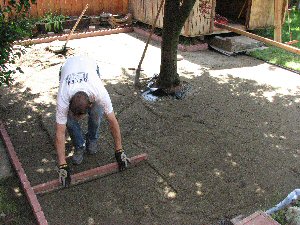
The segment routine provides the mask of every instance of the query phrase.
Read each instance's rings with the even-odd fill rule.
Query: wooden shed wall
[[[152,25],[155,18],[159,9],[160,4],[161,0],[130,0],[129,5],[129,12],[132,13],[134,18],[142,22],[147,24]],[[156,23],[156,27],[162,28],[163,26],[163,22],[164,8],[162,8],[162,10],[160,14]]]
[[[257,0],[252,0],[251,5],[248,25],[247,28],[250,29],[256,29],[254,28],[273,26],[274,24],[274,0],[263,0],[265,1]],[[281,18],[281,19],[282,24],[284,22],[285,14],[285,10],[287,6],[287,1],[282,1],[281,4],[281,15],[278,17]]]
[[[258,27],[264,27],[272,25],[274,25],[274,0],[263,0],[265,1],[257,0],[252,0],[250,15],[249,25],[249,29],[252,29]],[[271,4],[271,8],[270,6]]]
[[[212,9],[209,14],[203,15],[200,11],[201,7],[200,6],[201,0],[197,0],[182,30],[181,34],[184,36],[193,37],[211,33],[212,29],[212,19],[214,16],[214,8],[215,0],[209,0],[209,4],[212,5]],[[152,25],[155,18],[157,14],[161,1],[162,0],[130,0],[129,4],[130,4],[129,10],[133,15],[134,18],[147,24]],[[163,20],[164,10],[160,14],[157,22],[156,27],[163,28]]]
[[[88,15],[99,15],[103,12],[108,12],[114,14],[118,14],[122,13],[124,14],[128,13],[128,0],[36,0],[36,4],[33,4],[29,12],[33,17],[41,17],[47,13],[51,12],[55,14],[59,14],[71,16],[79,16],[82,11],[87,4],[89,4],[89,8],[87,10],[85,14]],[[0,0],[0,5],[4,5],[4,4],[9,1],[5,0]]]
[[[211,34],[214,29],[214,18],[216,12],[222,16],[228,16],[233,18],[237,18],[243,8],[244,14],[248,14],[244,20],[239,22],[240,24],[248,29],[253,29],[263,27],[269,27],[274,25],[274,2],[275,0],[204,0],[196,0],[195,5],[182,30],[181,34],[184,36],[191,37]],[[152,25],[157,13],[161,0],[129,0],[129,10],[133,15],[134,18],[144,23]],[[204,16],[201,12],[201,4],[208,1],[211,8],[209,13]],[[284,14],[287,1],[283,0],[280,4],[282,4],[282,12],[280,16],[283,23],[284,19]],[[162,12],[159,17],[156,27],[163,28],[163,16],[164,12]],[[245,10],[243,7],[245,3]]]

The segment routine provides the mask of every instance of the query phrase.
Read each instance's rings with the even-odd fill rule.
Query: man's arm
[[[65,145],[65,137],[66,125],[56,123],[56,138],[55,142],[56,144],[56,148],[58,160],[58,168],[59,180],[64,187],[69,187],[71,183],[71,172],[69,167],[66,162]]]
[[[107,117],[112,135],[114,140],[115,146],[115,157],[118,164],[119,170],[119,171],[123,171],[124,170],[128,167],[128,163],[130,163],[130,162],[126,155],[124,149],[123,151],[122,145],[121,134],[119,124],[115,116],[114,112],[108,114]]]
[[[107,118],[109,123],[110,128],[114,141],[115,147],[115,151],[121,150],[122,149],[122,145],[121,134],[119,124],[117,120],[114,112],[110,112],[112,113],[107,114]]]
[[[65,164],[66,164],[65,143],[65,139],[66,140],[65,136],[66,126],[65,124],[60,124],[56,123],[56,137],[55,141],[57,154],[58,166]]]

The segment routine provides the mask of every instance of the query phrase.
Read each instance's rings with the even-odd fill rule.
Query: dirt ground
[[[136,68],[147,40],[134,33],[127,33],[73,40],[68,43],[71,48],[67,54],[87,54],[96,59],[100,67],[101,75],[111,96],[114,108],[121,126],[124,148],[130,157],[144,152],[149,154],[149,160],[124,172],[110,175],[73,187],[38,196],[48,222],[53,225],[104,224],[215,224],[222,218],[232,218],[241,214],[247,216],[258,210],[266,210],[281,201],[289,193],[300,185],[299,155],[300,157],[299,75],[244,55],[229,57],[210,50],[194,52],[178,52],[184,59],[178,62],[178,68],[182,81],[187,81],[191,87],[184,99],[180,100],[165,97],[153,102],[144,100],[139,92],[133,88],[134,72],[128,68]],[[0,95],[0,115],[6,126],[18,155],[32,186],[57,178],[55,170],[56,159],[53,141],[55,120],[55,101],[58,84],[58,71],[65,57],[54,54],[44,49],[49,44],[40,44],[26,48],[26,52],[18,62],[24,71],[11,88],[2,88]],[[109,163],[114,162],[113,143],[106,121],[101,126],[100,151],[96,156],[86,156],[83,165],[73,167],[74,173]],[[143,65],[143,77],[150,77],[159,72],[160,60],[160,43],[152,42],[148,49]]]

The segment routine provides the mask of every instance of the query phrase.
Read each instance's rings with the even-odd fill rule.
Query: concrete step
[[[220,51],[224,51],[224,53],[233,54],[252,50],[264,47],[264,43],[258,41],[244,36],[232,36],[228,37],[216,36],[209,41],[209,45],[213,48]]]

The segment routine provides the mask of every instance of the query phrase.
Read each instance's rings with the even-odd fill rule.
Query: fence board
[[[94,0],[94,6],[93,15],[99,16],[101,14],[102,10],[101,10],[103,6],[102,3],[102,1],[96,0]]]
[[[48,0],[48,8],[54,9],[52,11],[52,13],[57,15],[58,14],[59,14],[56,7],[56,1],[54,0]]]
[[[92,1],[90,0],[81,0],[82,9],[81,7],[80,12],[81,13],[86,5],[87,4],[89,4],[89,6],[85,13],[85,15],[92,15],[92,9],[91,11],[92,6],[91,5]]]
[[[122,11],[123,3],[123,1],[121,0],[116,0],[116,2],[114,6],[114,9],[118,11]]]
[[[110,7],[110,11],[114,11],[112,10],[117,8],[116,7],[117,0],[113,1],[112,0]],[[115,13],[114,12],[114,14],[115,14]]]
[[[37,17],[37,5],[36,4],[32,4],[29,10],[28,15],[33,17]]]
[[[73,1],[74,3],[72,7],[73,8],[72,12],[72,15],[80,15],[80,14],[83,9],[83,5],[81,1],[82,0],[75,0]]]
[[[104,5],[103,11],[106,12],[110,12],[110,2],[108,1],[103,1],[103,7]]]
[[[90,10],[90,14],[93,15],[97,14],[96,13],[97,7],[97,0],[90,0],[89,6]]]
[[[71,1],[64,0],[63,3],[62,14],[67,15],[72,15],[71,12],[71,8],[72,6]]]
[[[128,8],[129,0],[36,0],[36,4],[32,4],[30,11],[29,9],[29,14],[34,17],[42,17],[47,13],[51,12],[57,15],[76,16],[80,15],[80,14],[88,2],[89,6],[86,15],[99,15],[103,12],[109,12],[113,14],[124,14],[128,13]],[[0,5],[3,6],[7,0],[0,0]]]
[[[128,13],[129,4],[129,0],[36,0],[36,4],[32,4],[31,8],[28,13],[33,17],[42,17],[46,14],[52,12],[53,14],[60,15],[76,16],[80,15],[86,4],[89,4],[89,7],[85,15],[99,15],[103,12],[109,12],[113,14],[124,14]],[[6,2],[6,0],[0,0],[0,5],[3,6]]]
[[[71,1],[70,3],[69,1],[69,7],[70,5],[69,9],[68,14],[73,14],[74,13],[74,9],[76,2],[75,1]]]

